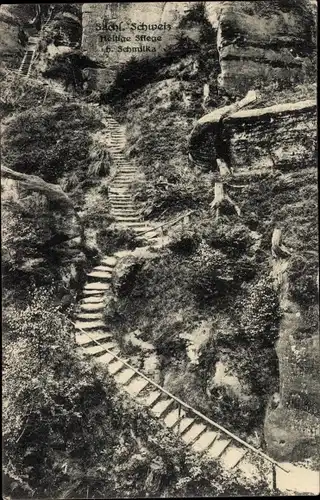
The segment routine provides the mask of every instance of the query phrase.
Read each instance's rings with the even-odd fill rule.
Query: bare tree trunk
[[[241,210],[236,204],[224,191],[224,186],[222,182],[216,182],[215,185],[215,196],[213,201],[210,205],[210,207],[216,211],[216,219],[218,219],[220,214],[220,208],[223,201],[228,202],[234,209],[238,216],[242,215],[241,214]]]
[[[281,229],[275,229],[273,230],[271,249],[273,258],[277,259],[287,257],[291,255],[289,251],[282,245],[281,244],[282,233]]]
[[[218,158],[217,159],[217,164],[219,168],[221,178],[222,177],[226,177],[227,175],[231,175],[231,172],[225,161]]]

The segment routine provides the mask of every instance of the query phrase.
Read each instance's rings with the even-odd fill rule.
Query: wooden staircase
[[[37,36],[31,36],[33,37],[29,37],[28,42],[25,53],[18,72],[21,75],[25,75],[23,76],[29,77],[32,65],[37,48],[39,39]]]
[[[76,332],[76,342],[81,353],[105,367],[114,378],[120,389],[126,392],[140,405],[149,409],[151,415],[159,419],[197,453],[210,459],[218,460],[225,469],[237,471],[244,480],[257,481],[267,472],[274,486],[276,469],[286,470],[260,450],[256,449],[169,392],[132,366],[128,360],[121,357],[120,349],[104,319],[104,307],[113,295],[111,284],[114,268],[124,252],[117,252],[111,256],[104,256],[99,265],[95,267],[87,275],[88,280],[83,289],[83,297],[80,301],[76,320],[74,324]],[[139,234],[149,228],[151,235],[156,232],[143,221],[130,191],[130,185],[137,175],[137,168],[127,161],[123,152],[125,141],[125,131],[111,116],[104,121],[111,132],[111,152],[117,167],[117,172],[110,186],[110,200],[113,213],[117,221],[117,226],[131,228]]]

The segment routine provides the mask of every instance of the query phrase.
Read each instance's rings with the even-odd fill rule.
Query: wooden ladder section
[[[104,310],[106,303],[113,295],[111,287],[112,275],[118,260],[122,256],[120,251],[111,256],[104,256],[99,265],[87,274],[88,280],[84,287],[75,324],[77,342],[80,351],[106,367],[122,390],[126,391],[137,403],[149,409],[152,415],[158,418],[196,452],[210,459],[218,460],[225,469],[236,470],[246,478],[252,480],[261,478],[262,470],[270,470],[273,487],[275,483],[275,474],[276,468],[284,469],[272,459],[236,436],[163,388],[135,368],[125,359],[121,359],[120,350],[104,320]],[[110,116],[104,122],[111,132],[111,152],[117,168],[117,172],[110,186],[110,200],[113,214],[117,221],[117,226],[131,228],[138,233],[147,231],[149,235],[158,234],[142,221],[130,191],[130,185],[135,179],[138,170],[127,161],[123,153],[125,142],[125,134],[123,128]]]
[[[18,72],[21,75],[28,77],[30,74],[31,69],[35,54],[37,49],[38,43],[39,38],[35,36],[31,37],[29,37],[29,38],[26,50],[22,61]]]

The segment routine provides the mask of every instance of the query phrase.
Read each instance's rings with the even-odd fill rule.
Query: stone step
[[[76,329],[87,330],[91,329],[95,329],[106,328],[106,327],[105,323],[101,320],[96,320],[94,321],[76,321],[75,326]]]
[[[99,295],[101,296],[90,296],[85,298],[81,300],[81,305],[83,305],[104,304],[104,295],[102,294]]]
[[[187,430],[193,424],[195,420],[194,418],[185,417],[173,427],[173,431],[177,434],[181,434]]]
[[[235,445],[230,445],[223,454],[220,458],[220,462],[223,466],[225,468],[229,470],[235,468],[248,452],[248,449],[246,449],[234,446]]]
[[[101,341],[112,337],[112,335],[110,332],[96,331],[95,332],[91,332],[88,336],[84,333],[78,334],[76,334],[76,343],[81,346],[84,345],[94,342],[94,340]]]
[[[206,455],[207,453],[210,458],[218,458],[224,451],[229,445],[231,442],[231,440],[218,436],[211,447],[208,449]]]
[[[92,277],[104,279],[109,280],[112,278],[112,274],[110,272],[98,271],[93,271],[89,273],[87,273],[87,276]]]
[[[182,434],[182,438],[183,440],[186,444],[190,444],[198,438],[203,432],[206,428],[206,425],[201,423],[195,423],[191,426],[192,427]]]
[[[111,256],[105,256],[101,259],[101,263],[108,266],[113,267],[116,265],[117,261],[117,259],[115,257]]]
[[[110,350],[117,346],[117,344],[116,343],[111,341],[112,342],[107,342],[100,345],[95,345],[91,347],[86,347],[85,350],[86,354],[93,356],[98,355],[96,354],[103,353],[106,349]]]
[[[170,428],[174,426],[179,420],[185,416],[185,411],[181,409],[180,413],[179,414],[179,409],[175,409],[169,413],[164,419],[164,422],[168,428]]]
[[[123,385],[130,381],[136,374],[136,372],[130,368],[127,368],[123,370],[114,377],[117,383]]]
[[[100,282],[96,282],[92,283],[86,283],[84,287],[84,290],[93,290],[99,293],[99,291],[104,290],[109,290],[110,286],[109,284]]]
[[[165,414],[169,407],[173,405],[174,401],[173,399],[166,399],[168,400],[164,400],[160,401],[157,403],[151,409],[151,411],[155,416],[160,417]]]
[[[133,396],[137,396],[148,386],[149,382],[143,378],[139,377],[131,381],[129,385],[124,387],[124,388],[129,394]]]
[[[81,312],[77,314],[77,319],[86,320],[96,320],[103,319],[103,313],[101,312]]]
[[[218,436],[218,432],[212,431],[209,431],[202,433],[202,435],[193,443],[192,448],[197,452],[202,452],[209,448],[217,437]]]

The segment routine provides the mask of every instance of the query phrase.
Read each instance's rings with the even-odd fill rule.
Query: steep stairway
[[[103,122],[110,132],[110,149],[116,173],[109,185],[109,198],[111,205],[111,212],[115,219],[117,228],[129,229],[133,230],[137,235],[137,239],[151,239],[158,236],[158,231],[152,231],[152,226],[144,221],[142,215],[142,207],[139,207],[134,199],[131,189],[132,183],[137,179],[138,171],[135,165],[127,160],[123,151],[126,143],[125,131],[123,127],[116,122],[110,115]]]
[[[28,42],[24,56],[19,69],[18,73],[27,77],[31,74],[30,73],[32,65],[38,45],[39,37],[35,36],[31,36],[33,37],[29,37]]]
[[[121,357],[120,349],[104,319],[104,309],[107,302],[113,297],[112,286],[112,277],[117,263],[125,252],[120,251],[111,256],[107,255],[102,258],[99,264],[89,272],[74,324],[76,332],[76,341],[79,351],[97,363],[104,366],[114,378],[120,389],[126,392],[140,405],[148,409],[153,416],[157,418],[196,452],[205,457],[218,460],[225,469],[237,471],[244,480],[257,481],[266,473],[274,486],[276,471],[286,472],[283,468],[260,450],[256,449],[169,392],[132,366],[128,360]],[[116,219],[117,227],[131,228],[141,236],[147,230],[149,235],[158,234],[156,230],[142,220],[141,212],[132,195],[130,187],[137,175],[137,167],[126,160],[123,150],[125,143],[125,131],[111,116],[104,121],[111,134],[111,151],[116,168],[116,173],[109,187],[109,195],[113,214]]]

